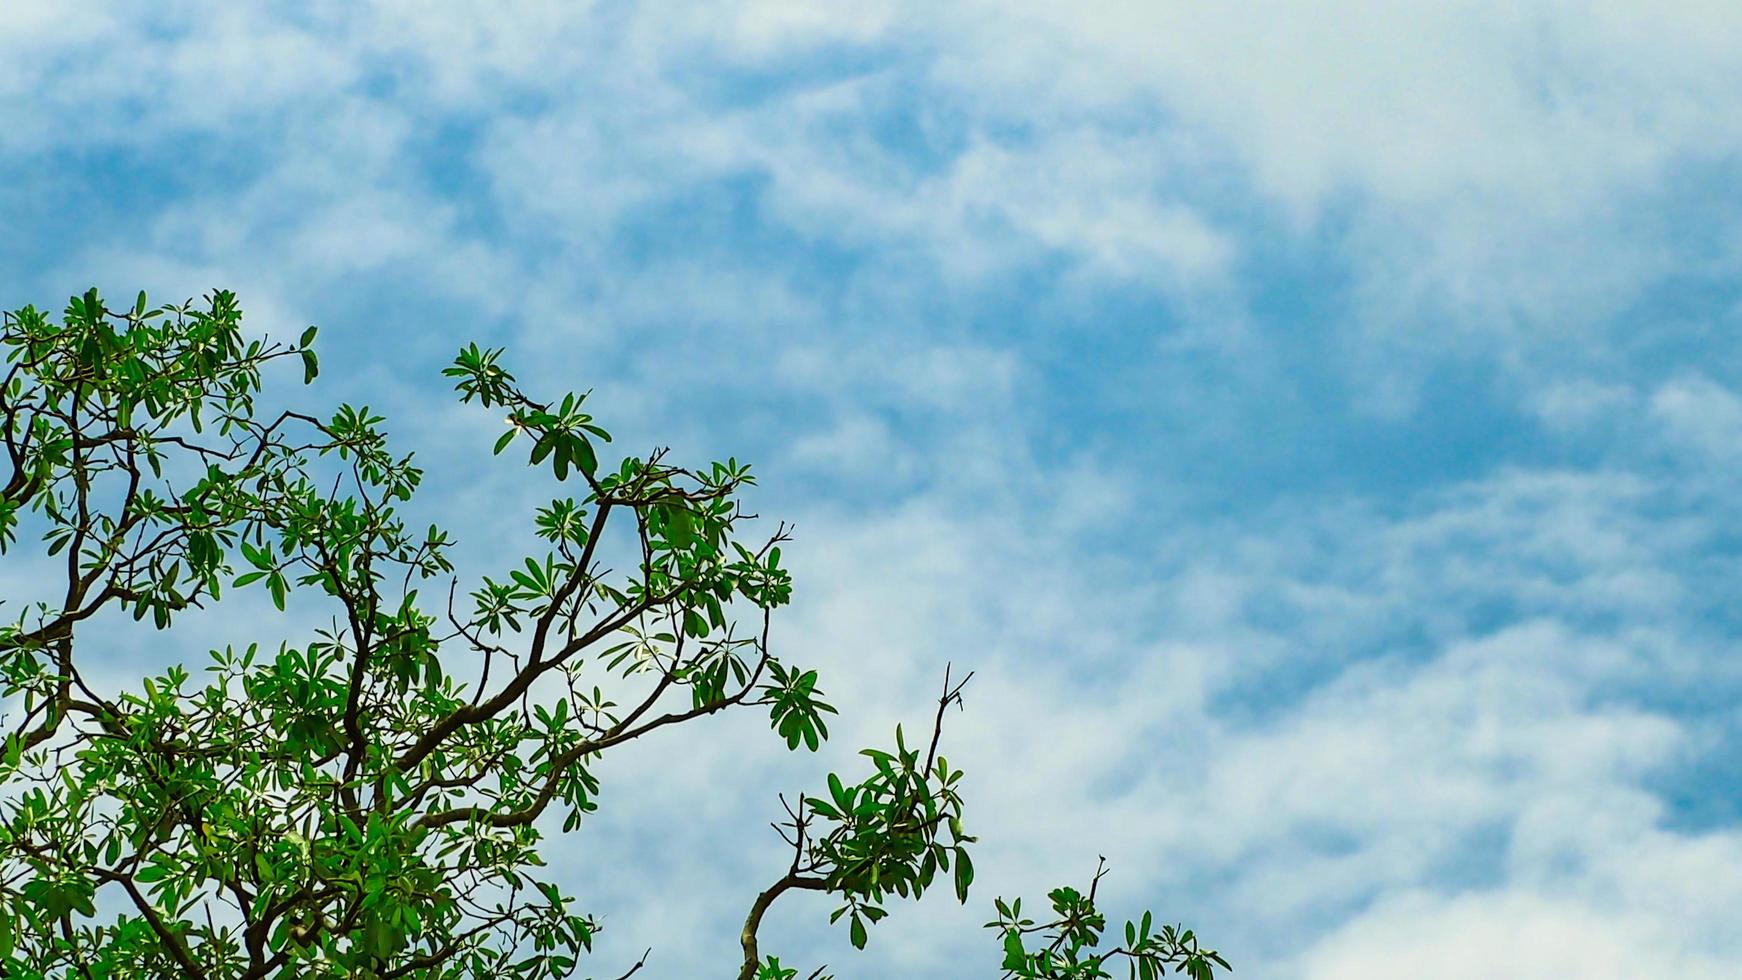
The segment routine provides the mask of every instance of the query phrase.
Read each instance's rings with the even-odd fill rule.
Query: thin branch
[[[758,942],[758,932],[764,916],[775,900],[789,890],[795,889],[819,891],[827,891],[827,885],[824,879],[804,876],[789,872],[758,896],[752,905],[741,932],[741,942],[744,958],[738,980],[754,980],[760,961]]]

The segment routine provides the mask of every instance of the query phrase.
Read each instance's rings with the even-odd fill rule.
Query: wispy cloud
[[[869,976],[991,976],[983,899],[1082,877],[1107,853],[1114,904],[1191,918],[1252,977],[1719,976],[1738,961],[1734,773],[1713,761],[1736,751],[1734,495],[1738,198],[1724,174],[1742,148],[1740,14],[1722,3],[1268,4],[806,4],[758,0],[740,5],[319,3],[288,11],[198,4],[10,5],[0,12],[1,186],[8,303],[46,302],[90,282],[170,296],[237,288],[256,330],[323,325],[327,371],[312,397],[370,402],[430,461],[433,501],[487,565],[517,542],[516,510],[547,490],[475,461],[500,421],[448,403],[434,373],[461,341],[501,342],[536,387],[586,389],[627,451],[667,442],[688,457],[736,454],[760,463],[762,512],[798,520],[798,602],[776,634],[850,709],[826,763],[926,712],[945,661],[980,671],[947,745],[968,773],[985,851],[975,905],[898,911],[860,961],[800,902],[770,922],[777,946]],[[727,949],[757,879],[779,866],[772,793],[814,786],[818,760],[781,755],[754,718],[646,746],[606,767],[603,812],[551,854],[606,917],[602,962],[658,945],[653,976],[699,975]],[[196,638],[221,643],[241,622],[213,616]]]

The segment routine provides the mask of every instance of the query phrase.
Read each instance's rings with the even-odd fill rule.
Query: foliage
[[[1001,933],[1005,955],[1002,966],[1006,977],[1088,980],[1111,977],[1108,965],[1122,959],[1130,977],[1151,980],[1171,970],[1197,980],[1211,980],[1215,965],[1227,969],[1230,965],[1215,951],[1202,948],[1191,930],[1174,925],[1155,930],[1152,915],[1146,911],[1140,921],[1124,923],[1124,944],[1105,951],[1099,948],[1107,923],[1095,904],[1095,891],[1105,872],[1104,863],[1096,872],[1087,895],[1067,886],[1048,892],[1054,918],[1042,925],[1023,916],[1020,898],[1008,904],[1002,899],[995,900],[998,917],[985,925]],[[1030,949],[1025,938],[1037,934],[1048,941],[1042,948]]]
[[[755,480],[736,459],[691,469],[669,463],[663,450],[603,463],[608,435],[585,410],[586,394],[535,401],[500,364],[502,351],[467,346],[447,371],[462,399],[507,416],[496,454],[525,439],[530,464],[579,489],[536,510],[531,524],[546,548],[486,577],[462,600],[443,528],[414,528],[402,511],[423,480],[411,456],[390,452],[379,415],[347,405],[327,416],[258,410],[264,368],[288,358],[314,379],[313,327],[292,343],[247,338],[233,294],[216,291],[197,303],[111,310],[93,290],[71,300],[59,321],[28,306],[4,318],[0,425],[11,472],[0,490],[0,549],[45,588],[44,598],[15,607],[0,627],[0,692],[6,711],[0,764],[0,972],[17,977],[554,977],[574,975],[599,926],[539,870],[542,833],[574,831],[598,804],[597,760],[639,737],[733,708],[763,707],[788,750],[819,748],[831,713],[816,672],[773,655],[768,639],[772,611],[791,600],[791,578],[780,562],[785,528],[751,541],[739,494]],[[945,709],[962,696],[947,674],[928,746],[864,750],[871,771],[856,783],[829,774],[825,793],[799,796],[780,829],[794,849],[787,871],[754,899],[734,961],[743,980],[796,978],[798,971],[760,953],[756,932],[771,903],[790,889],[826,892],[860,948],[891,898],[918,898],[943,873],[964,902],[974,874],[958,788],[962,777],[938,751]],[[81,670],[81,645],[124,635],[127,615],[160,631],[233,589],[260,589],[277,609],[304,602],[332,617],[301,644],[226,646],[195,667],[177,663],[118,695],[100,692]],[[1123,947],[1096,955],[1102,924],[1090,891],[1052,893],[1057,921],[1039,927],[998,901],[1006,977],[1088,978],[1119,957],[1144,979],[1169,969],[1203,979],[1222,961],[1179,930],[1128,926]],[[1052,940],[1032,953],[1023,944],[1038,929]],[[40,534],[40,553],[21,555],[23,538]],[[602,556],[621,553],[626,570],[612,572]]]

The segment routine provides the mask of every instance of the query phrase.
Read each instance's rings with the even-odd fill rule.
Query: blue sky
[[[1696,2],[1097,4],[699,3],[52,4],[23,0],[0,8],[0,274],[6,306],[51,306],[86,286],[171,299],[229,287],[264,332],[321,325],[325,370],[310,399],[369,402],[431,466],[430,514],[457,528],[479,575],[521,541],[538,486],[480,459],[498,421],[453,405],[437,372],[464,341],[507,345],[524,381],[547,390],[587,389],[621,445],[756,461],[761,513],[797,521],[797,601],[776,634],[791,655],[816,665],[849,712],[824,759],[785,757],[751,717],[609,762],[601,814],[549,854],[606,922],[595,970],[613,976],[650,944],[649,976],[700,976],[728,961],[747,901],[780,863],[774,792],[804,789],[901,719],[922,716],[947,659],[980,672],[950,733],[984,842],[974,902],[900,909],[858,958],[802,899],[776,911],[765,945],[802,964],[834,963],[844,977],[994,977],[989,899],[1084,879],[1106,853],[1112,909],[1188,919],[1255,978],[1710,978],[1742,976],[1742,671],[1735,654],[1742,451],[1741,308],[1742,7]],[[237,610],[190,625],[187,643],[229,642],[258,623]],[[142,655],[115,650],[116,683]]]

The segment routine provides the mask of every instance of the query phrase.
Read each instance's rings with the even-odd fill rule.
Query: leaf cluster
[[[1097,871],[1087,895],[1067,885],[1048,892],[1052,918],[1042,923],[1023,915],[1021,898],[1008,903],[1002,897],[994,902],[998,917],[985,926],[998,932],[1004,945],[1003,976],[1012,980],[1101,980],[1112,977],[1113,964],[1123,962],[1128,980],[1156,980],[1170,972],[1197,980],[1212,980],[1215,968],[1229,969],[1229,964],[1216,951],[1202,947],[1192,930],[1176,925],[1163,925],[1157,931],[1151,912],[1145,911],[1139,920],[1124,923],[1123,944],[1101,949],[1107,921],[1095,902],[1095,889],[1105,872],[1104,864]]]
[[[6,315],[0,336],[6,372],[0,386],[0,553],[18,555],[32,537],[50,574],[42,597],[6,614],[0,633],[0,974],[19,977],[390,978],[568,977],[579,971],[600,924],[542,870],[545,835],[578,831],[602,796],[597,764],[606,754],[729,709],[759,708],[786,749],[818,750],[833,712],[816,670],[777,654],[770,641],[772,613],[792,600],[791,576],[781,563],[786,526],[757,537],[741,499],[755,479],[737,459],[680,467],[662,449],[605,460],[611,437],[585,410],[585,392],[541,401],[522,389],[496,350],[466,346],[446,371],[461,399],[505,417],[496,455],[524,439],[526,465],[573,489],[527,516],[540,549],[460,587],[448,530],[409,517],[424,476],[412,455],[392,452],[381,415],[350,404],[322,414],[257,409],[265,367],[292,358],[307,384],[318,372],[312,327],[290,343],[245,334],[234,295],[222,291],[177,306],[110,308],[94,290],[73,298],[58,321],[29,307]],[[945,708],[961,699],[947,677],[928,748],[865,749],[871,772],[852,782],[830,774],[826,793],[801,796],[780,829],[794,849],[786,874],[757,897],[744,930],[740,977],[785,980],[798,972],[759,952],[756,931],[772,902],[790,890],[827,892],[858,947],[895,898],[918,898],[944,873],[963,902],[974,874],[963,826],[962,774],[937,753]],[[253,636],[114,691],[90,683],[80,665],[145,618],[158,630],[236,591],[322,620],[309,634],[275,641]],[[1064,932],[1033,955],[1022,944],[1036,926],[999,905],[1010,976],[1091,977],[1098,918],[1054,894]],[[1199,980],[1220,957],[1197,953],[1190,932],[1149,933],[1148,919],[1119,951],[1142,971],[1180,962]]]

